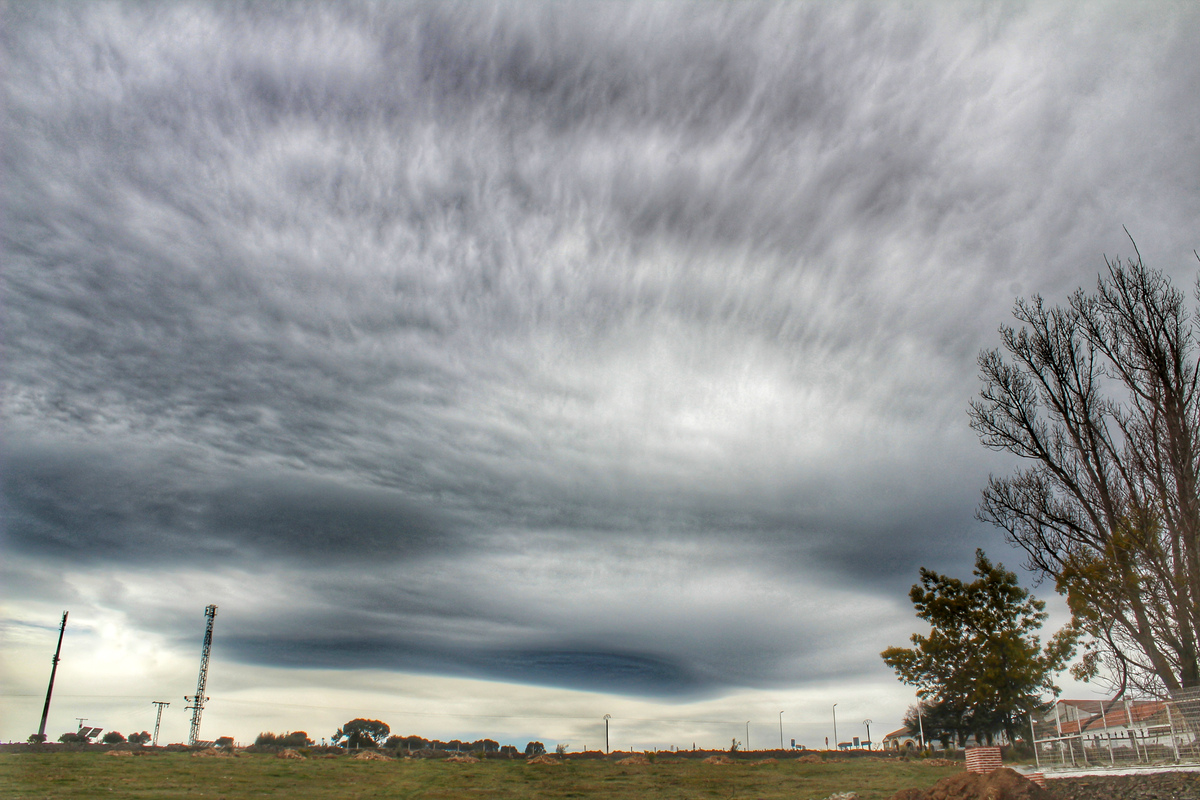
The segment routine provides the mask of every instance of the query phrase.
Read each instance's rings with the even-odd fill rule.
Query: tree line
[[[1040,296],[1017,300],[1012,313],[1019,324],[1000,326],[1001,347],[981,352],[978,361],[982,389],[969,408],[969,421],[985,447],[1017,456],[1023,464],[1010,475],[989,477],[976,517],[996,526],[1027,557],[1024,566],[1064,596],[1072,615],[1070,624],[1042,644],[1037,633],[1045,619],[1044,605],[1019,586],[1015,575],[977,551],[973,583],[924,569],[909,594],[919,617],[930,624],[930,633],[911,636],[912,648],[890,647],[880,655],[905,683],[916,686],[921,700],[904,721],[914,732],[923,726],[928,738],[989,740],[1001,730],[1014,742],[1019,718],[1039,710],[1045,693],[1059,693],[1051,679],[1081,653],[1071,673],[1080,680],[1100,680],[1118,699],[1128,692],[1175,697],[1200,686],[1200,311],[1162,272],[1145,267],[1140,254],[1134,259],[1106,261],[1093,293],[1077,290],[1064,305],[1050,305]],[[1200,280],[1192,293],[1200,302]]]

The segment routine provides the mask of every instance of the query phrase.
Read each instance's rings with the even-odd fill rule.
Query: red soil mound
[[[1053,795],[1010,768],[1001,768],[987,775],[965,772],[949,776],[941,780],[928,790],[911,789],[903,790],[892,797],[891,800],[1053,800]]]

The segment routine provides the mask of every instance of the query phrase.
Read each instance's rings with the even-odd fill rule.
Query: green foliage
[[[305,731],[295,731],[282,734],[277,734],[269,732],[262,732],[256,737],[255,746],[276,746],[288,748],[298,748],[310,746],[314,743]]]
[[[127,740],[122,734],[114,730],[105,733],[102,738],[102,742],[106,744],[116,744],[123,743]]]
[[[80,734],[73,732],[67,732],[60,735],[58,739],[59,743],[86,743],[90,740]]]
[[[524,752],[527,757],[533,757],[545,754],[546,750],[543,743],[536,741],[528,742]]]
[[[127,743],[135,745],[144,745],[150,743],[152,738],[150,733],[146,731],[131,733],[127,738]]]
[[[390,731],[389,726],[381,721],[357,718],[348,722],[333,735],[332,740],[336,745],[344,740],[346,748],[373,748],[378,746],[386,740]]]
[[[44,743],[48,738],[46,734],[33,733],[28,737],[27,742],[32,743]]]
[[[913,634],[913,648],[890,647],[880,655],[905,683],[918,687],[920,697],[931,700],[932,724],[941,731],[955,733],[960,743],[971,733],[989,740],[998,730],[1005,730],[1012,741],[1019,718],[1039,708],[1042,693],[1059,691],[1052,681],[1054,674],[1064,669],[1073,653],[1078,633],[1072,626],[1054,635],[1044,649],[1037,634],[1045,619],[1044,604],[1019,586],[1015,574],[989,562],[982,550],[976,550],[975,581],[968,583],[921,568],[920,581],[909,593],[918,615],[933,627],[929,635]]]

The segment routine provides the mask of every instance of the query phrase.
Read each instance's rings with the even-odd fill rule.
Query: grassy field
[[[522,761],[491,760],[473,764],[447,763],[433,760],[361,761],[343,757],[330,759],[282,760],[262,753],[232,758],[195,758],[184,752],[118,758],[98,752],[0,753],[0,798],[110,798],[209,798],[229,800],[256,798],[323,798],[384,800],[390,798],[520,800],[575,798],[691,800],[742,798],[749,800],[818,800],[836,792],[855,791],[865,800],[883,800],[903,788],[929,786],[962,767],[936,767],[910,762],[863,758],[816,763],[781,762],[760,764],[713,765],[693,759],[665,759],[647,765],[621,765],[604,760],[570,759],[559,765],[526,764]]]

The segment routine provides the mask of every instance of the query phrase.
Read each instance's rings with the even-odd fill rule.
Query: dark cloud
[[[894,4],[48,4],[5,7],[2,215],[4,548],[33,566],[114,576],[103,601],[168,637],[183,617],[136,603],[154,570],[207,572],[188,589],[198,598],[244,570],[272,586],[269,604],[231,599],[231,652],[252,663],[424,670],[669,696],[868,673],[893,618],[881,608],[901,597],[920,566],[965,572],[975,546],[1003,547],[971,518],[979,485],[1007,463],[978,447],[965,423],[978,349],[993,345],[1015,294],[1042,292],[1052,299],[1092,281],[1104,255],[1127,254],[1126,224],[1149,261],[1191,285],[1200,164],[1196,9],[1176,4],[1092,8]],[[854,612],[860,631],[833,630],[816,620],[823,596]],[[283,608],[303,608],[304,631],[281,625]],[[781,608],[804,622],[757,623]]]
[[[32,448],[10,442],[6,451],[3,476],[6,539],[15,551],[78,564],[162,564],[301,563],[313,568],[348,562],[387,562],[411,560],[433,551],[448,553],[462,546],[461,532],[447,516],[417,506],[395,492],[372,487],[354,487],[309,476],[283,473],[252,474],[227,472],[216,475],[184,458],[170,459],[156,453],[134,464],[129,451],[116,455],[91,448]]]

